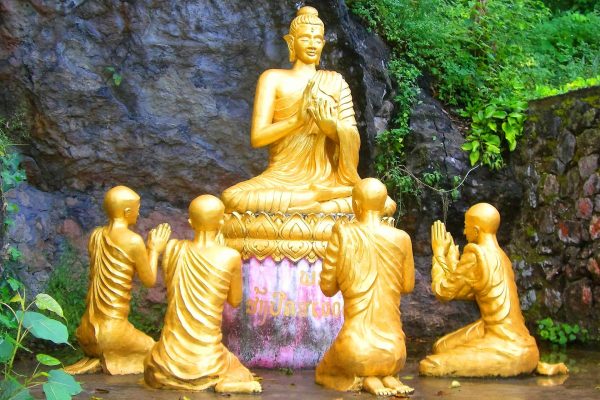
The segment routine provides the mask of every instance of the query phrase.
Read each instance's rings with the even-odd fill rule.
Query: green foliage
[[[0,382],[0,399],[32,399],[28,389],[41,385],[48,400],[68,400],[82,391],[81,387],[74,378],[60,369],[52,369],[48,371],[39,371],[40,366],[51,367],[61,365],[60,360],[45,354],[36,354],[37,366],[29,377],[15,372],[13,367],[16,356],[19,350],[31,353],[23,344],[28,335],[58,344],[68,344],[67,328],[62,321],[51,317],[57,316],[62,319],[63,311],[60,305],[50,296],[46,294],[38,294],[33,302],[27,303],[26,298],[26,292],[23,285],[13,278],[5,278],[0,285],[0,320],[2,324],[0,330],[0,365],[3,365],[3,376]],[[40,312],[30,311],[34,305]],[[50,316],[40,313],[44,311],[51,312]]]
[[[569,343],[577,341],[584,343],[588,340],[588,330],[580,328],[578,324],[571,325],[554,321],[549,317],[537,321],[538,327],[537,331],[538,335],[541,339],[549,341],[554,344],[565,346]]]
[[[87,273],[82,262],[79,258],[75,250],[71,247],[67,247],[62,254],[49,279],[46,288],[46,292],[60,304],[62,305],[62,309],[65,319],[72,322],[67,325],[70,339],[74,339],[74,334],[78,324],[85,310],[85,302],[88,284]]]
[[[527,101],[573,82],[580,86],[597,84],[600,56],[600,14],[593,12],[590,1],[564,1],[574,6],[567,8],[581,11],[555,14],[539,0],[499,0],[486,2],[470,0],[348,0],[349,7],[368,27],[381,35],[393,49],[389,69],[398,83],[398,109],[397,128],[408,131],[408,113],[418,91],[416,81],[422,73],[426,76],[433,94],[447,104],[462,110],[461,114],[472,122],[465,149],[469,153],[472,165],[480,163],[494,169],[502,168],[504,155],[516,148],[523,126]],[[384,148],[390,141],[386,138],[378,142],[379,152],[402,159],[403,154]],[[378,169],[387,171],[385,161]],[[393,174],[389,175],[394,179],[400,179]]]
[[[122,82],[123,77],[122,76],[116,68],[112,66],[106,68],[106,71],[109,77],[109,78],[116,87],[120,86]]]

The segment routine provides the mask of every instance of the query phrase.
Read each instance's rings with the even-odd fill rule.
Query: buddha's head
[[[110,189],[105,195],[103,207],[110,220],[118,219],[125,219],[126,222],[131,225],[136,223],[139,215],[140,201],[140,196],[131,189],[125,186],[117,186]]]
[[[353,209],[356,217],[359,218],[366,213],[370,211],[381,213],[384,211],[387,194],[386,186],[380,181],[374,178],[364,178],[354,186],[352,195]]]
[[[196,198],[190,203],[189,210],[189,217],[188,221],[195,232],[202,231],[219,231],[223,223],[224,212],[225,208],[223,202],[217,197],[210,195],[201,195]]]
[[[318,16],[318,11],[312,7],[306,6],[301,8],[297,11],[297,15],[290,24],[289,32],[284,38],[288,46],[290,62],[294,63],[297,59],[306,64],[313,64],[318,65],[320,60],[321,54],[324,44],[324,24]]]
[[[468,242],[472,243],[477,242],[479,237],[482,233],[487,234],[496,235],[500,224],[500,215],[497,209],[489,203],[478,203],[468,209],[465,215],[465,224],[464,233]]]

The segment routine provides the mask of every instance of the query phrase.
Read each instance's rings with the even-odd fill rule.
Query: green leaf
[[[29,390],[22,386],[19,382],[12,378],[10,378],[0,381],[0,400],[34,400],[34,398],[30,395]]]
[[[490,129],[495,132],[497,131],[497,126],[496,122],[492,121],[489,121],[487,125],[489,129]]]
[[[19,303],[23,302],[23,298],[21,297],[20,293],[17,292],[9,301],[9,303]]]
[[[3,314],[0,314],[0,326],[4,326],[5,328],[12,329],[19,327],[14,319],[14,318],[8,316]]]
[[[7,281],[12,290],[15,291],[22,287],[23,286],[22,283],[17,280],[13,278],[8,278]]]
[[[121,84],[122,80],[122,75],[120,74],[115,72],[112,77],[113,81],[115,85],[115,86],[119,86]]]
[[[494,112],[492,116],[495,118],[499,119],[503,119],[506,118],[507,114],[506,112],[501,110],[498,110]]]
[[[56,300],[49,295],[44,293],[41,293],[36,296],[35,301],[36,306],[41,310],[48,310],[58,315],[63,318],[64,318],[63,310]]]
[[[570,334],[569,337],[569,341],[574,341],[576,340],[576,336],[574,334]]]
[[[471,150],[473,146],[473,142],[465,142],[461,147],[462,150],[469,151]]]
[[[18,310],[17,315],[19,319],[23,318],[23,326],[31,332],[37,338],[51,341],[58,344],[68,344],[68,332],[66,326],[60,322],[47,317],[44,315],[36,312],[26,311],[24,314]]]
[[[14,345],[6,339],[4,337],[0,338],[0,363],[5,362],[10,359],[14,350]]]
[[[70,399],[72,395],[76,395],[82,392],[81,386],[73,377],[62,370],[51,370],[49,372],[48,381],[43,388],[48,400],[57,399],[55,400]]]
[[[478,151],[474,151],[469,154],[469,158],[472,166],[473,166],[476,164],[480,157],[480,152]]]
[[[36,357],[37,361],[42,364],[48,366],[52,366],[59,365],[61,364],[60,360],[57,359],[51,356],[44,354],[37,354]]]

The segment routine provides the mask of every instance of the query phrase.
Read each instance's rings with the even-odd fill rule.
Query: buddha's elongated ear
[[[287,34],[283,37],[286,42],[288,47],[289,55],[289,60],[292,64],[293,63],[297,60],[296,59],[294,48],[294,38],[291,34]]]

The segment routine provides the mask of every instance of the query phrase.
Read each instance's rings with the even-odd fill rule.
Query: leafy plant
[[[588,340],[588,330],[580,328],[578,324],[572,325],[566,323],[562,323],[554,321],[549,317],[537,321],[538,327],[537,333],[542,339],[561,346],[565,346],[569,343],[576,341],[585,342]]]
[[[600,41],[596,38],[600,28],[600,14],[589,11],[598,8],[589,0],[558,0],[552,3],[554,9],[580,10],[553,14],[545,4],[538,0],[455,1],[451,0],[347,0],[349,7],[366,25],[384,38],[393,50],[388,67],[397,84],[396,104],[398,112],[393,129],[383,134],[377,145],[381,156],[377,169],[390,187],[415,192],[414,187],[406,183],[405,175],[389,169],[390,165],[404,164],[404,147],[393,141],[400,139],[405,140],[409,131],[409,115],[418,91],[417,79],[421,77],[434,96],[450,106],[464,110],[461,115],[471,121],[471,129],[465,134],[466,140],[464,150],[468,152],[472,165],[482,164],[492,169],[500,169],[504,164],[503,156],[516,148],[523,126],[527,101],[545,94],[553,94],[556,88],[569,89],[569,82],[577,82],[577,88],[596,84],[600,65]]]
[[[14,364],[18,350],[33,352],[24,345],[26,338],[30,335],[42,340],[50,341],[56,344],[68,344],[68,335],[66,326],[59,320],[47,316],[43,311],[64,319],[62,308],[51,296],[43,293],[38,294],[33,301],[27,304],[24,286],[16,279],[8,278],[0,291],[2,309],[0,315],[0,363],[3,367],[3,378],[0,382],[0,391],[3,399],[26,400],[33,399],[30,393],[31,388],[41,385],[47,399],[54,400],[69,399],[82,391],[80,384],[76,382],[74,378],[61,369],[52,369],[48,371],[39,370],[41,366],[50,367],[55,367],[62,364],[59,360],[49,355],[40,353],[36,354],[37,365],[31,375],[23,375],[14,371]],[[32,311],[33,305],[41,312]],[[12,297],[8,298],[9,293]]]
[[[106,68],[106,72],[108,73],[109,77],[109,78],[116,87],[120,86],[122,82],[123,77],[122,76],[116,68],[112,66]]]

